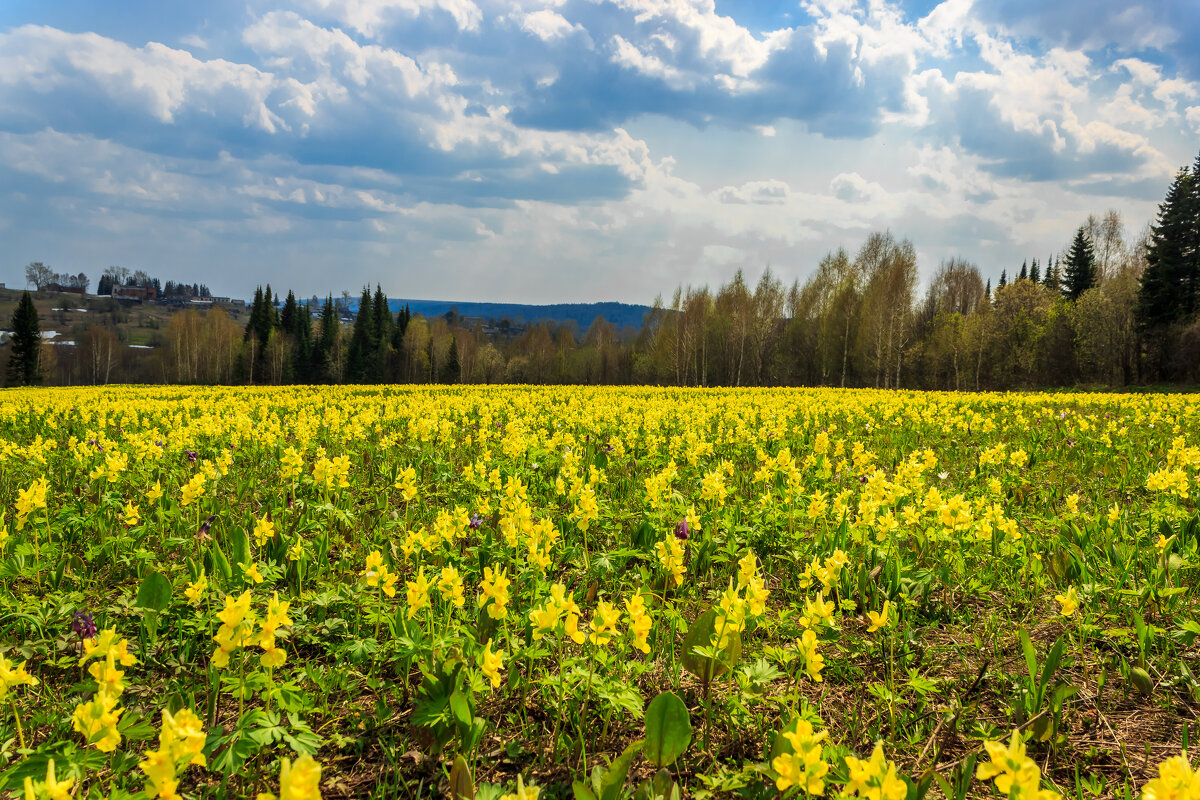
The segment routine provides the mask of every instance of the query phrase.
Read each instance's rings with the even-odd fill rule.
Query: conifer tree
[[[39,368],[40,330],[37,311],[30,294],[24,291],[12,318],[11,326],[12,330],[9,360],[7,366],[7,381],[10,386],[32,385],[39,382],[41,377]]]
[[[1063,273],[1064,293],[1068,299],[1075,300],[1095,284],[1095,258],[1092,244],[1087,235],[1085,226],[1081,226],[1077,231],[1075,238],[1066,256],[1066,264]]]
[[[1031,264],[1029,271],[1029,278],[1033,283],[1038,284],[1041,280],[1039,266],[1037,259],[1034,259]]]
[[[1164,326],[1180,320],[1189,320],[1196,310],[1196,292],[1200,268],[1197,246],[1200,242],[1200,206],[1197,174],[1184,167],[1176,176],[1159,208],[1157,222],[1152,228],[1146,255],[1147,266],[1142,276],[1138,299],[1137,317],[1144,329]],[[1200,171],[1200,157],[1196,167]]]
[[[1006,271],[1003,269],[999,280],[997,286],[998,289],[1007,286],[1007,280]]]
[[[1027,262],[1023,262],[1020,272],[1018,276],[1017,280],[1026,280],[1029,276],[1028,271],[1028,267]]]
[[[461,378],[461,369],[460,365],[456,338],[452,334],[450,344],[445,363],[442,366],[439,382],[445,384],[456,384],[460,382]]]
[[[349,383],[362,382],[367,376],[368,365],[371,359],[371,334],[373,326],[373,304],[369,288],[364,287],[360,301],[347,356],[346,378]]]
[[[1062,289],[1062,277],[1057,258],[1053,258],[1048,262],[1048,266],[1043,280],[1043,284],[1046,288],[1055,293],[1061,293]]]

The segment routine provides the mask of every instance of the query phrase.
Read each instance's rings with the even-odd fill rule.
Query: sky
[[[925,280],[948,257],[966,258],[990,277],[1065,249],[1089,213],[1120,210],[1131,239],[1151,220],[1176,170],[1195,160],[1200,144],[1200,19],[1192,0],[944,0],[803,0],[214,0],[175,4],[154,0],[5,0],[0,5],[0,281],[20,287],[30,261],[97,279],[107,265],[121,265],[166,279],[206,283],[215,294],[248,297],[260,283],[322,296],[378,283],[392,297],[539,303],[613,300],[646,303],[683,285],[719,285],[741,267],[752,284],[767,267],[786,284],[805,280],[830,249],[854,251],[875,230],[913,241]]]

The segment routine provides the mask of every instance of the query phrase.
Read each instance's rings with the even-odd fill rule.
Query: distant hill
[[[454,308],[462,317],[500,320],[506,317],[515,323],[563,322],[574,321],[580,334],[586,333],[597,316],[602,316],[619,329],[628,326],[640,330],[644,314],[650,310],[650,306],[610,302],[538,305],[502,303],[441,301],[391,298],[388,306],[394,314],[406,305],[415,314],[420,314],[428,318],[444,314]],[[357,303],[353,302],[351,308],[357,311]]]

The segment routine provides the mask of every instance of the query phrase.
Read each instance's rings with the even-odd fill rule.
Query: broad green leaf
[[[646,742],[642,752],[655,766],[665,767],[671,765],[686,749],[691,742],[692,730],[688,709],[678,696],[669,691],[661,693],[651,701],[646,711],[645,722]]]

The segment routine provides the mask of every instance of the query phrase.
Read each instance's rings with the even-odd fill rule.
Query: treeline
[[[190,383],[550,383],[727,386],[791,385],[975,390],[1200,381],[1200,158],[1177,174],[1153,224],[1130,242],[1117,211],[1090,217],[1071,235],[1063,253],[1003,270],[994,288],[974,263],[956,258],[940,263],[924,291],[919,293],[917,256],[912,243],[886,232],[871,234],[853,254],[842,248],[827,254],[807,281],[786,286],[767,269],[752,287],[740,270],[721,287],[679,287],[668,304],[657,298],[640,330],[618,329],[599,316],[581,336],[574,324],[539,323],[518,331],[451,314],[427,318],[404,309],[393,315],[382,288],[364,289],[353,317],[345,299],[298,302],[290,290],[281,304],[269,286],[257,291],[244,327],[219,308],[173,313],[159,347],[136,359],[119,355],[113,332],[89,327],[79,343],[70,375],[92,382],[139,380]]]

